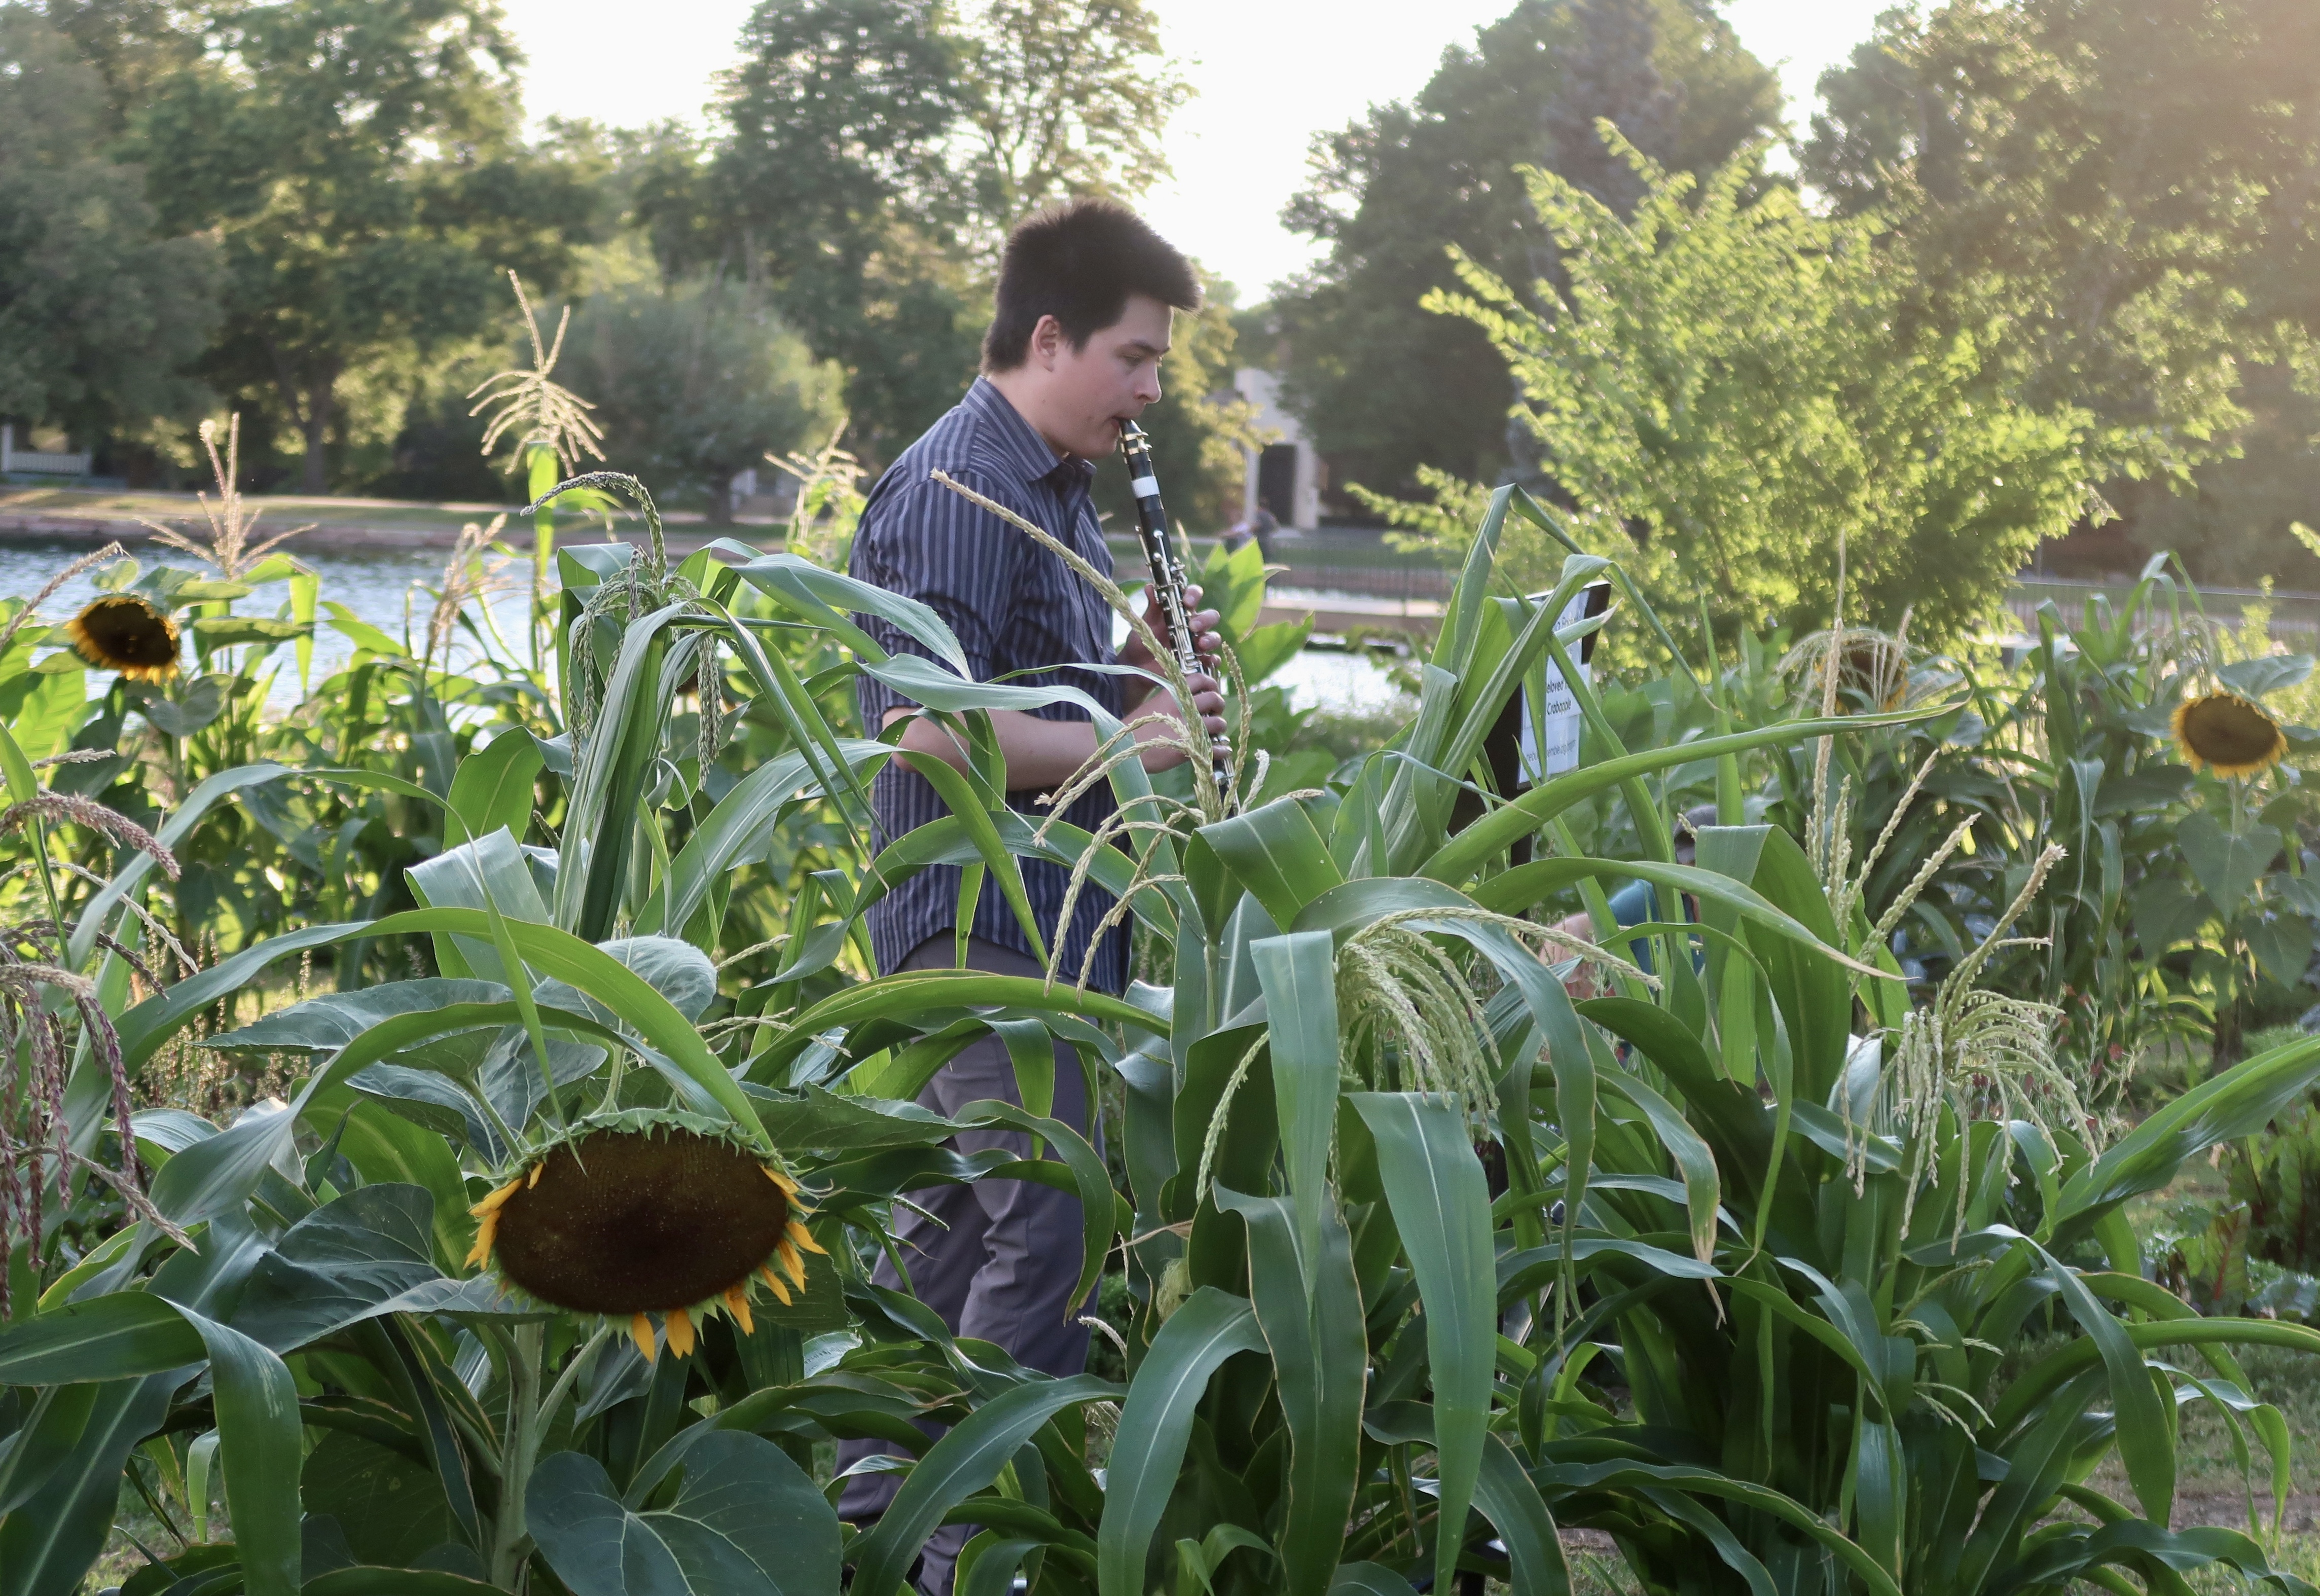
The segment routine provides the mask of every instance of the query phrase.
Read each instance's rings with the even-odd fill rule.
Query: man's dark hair
[[[1119,321],[1130,295],[1141,294],[1180,310],[1195,310],[1201,304],[1200,279],[1186,258],[1131,211],[1112,201],[1083,197],[1047,209],[1017,224],[1004,248],[994,299],[994,316],[983,341],[983,369],[989,374],[1016,369],[1028,360],[1029,340],[1043,315],[1055,315],[1076,352],[1093,333]]]

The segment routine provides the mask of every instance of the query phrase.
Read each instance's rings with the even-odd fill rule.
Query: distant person
[[[1652,883],[1636,877],[1609,896],[1608,906],[1618,929],[1659,921],[1658,893]],[[1688,867],[1695,864],[1699,831],[1717,823],[1716,804],[1707,803],[1690,809],[1677,820],[1672,837],[1674,863]],[[1590,914],[1583,910],[1568,916],[1557,928],[1566,935],[1596,941],[1630,957],[1647,975],[1654,973],[1652,955],[1648,942],[1621,943],[1616,936],[1597,939]],[[1568,982],[1575,996],[1593,996],[1600,990],[1597,967],[1582,964]],[[1684,920],[1698,921],[1698,901],[1690,893],[1679,894]]]
[[[1263,560],[1267,564],[1273,564],[1273,538],[1281,527],[1270,506],[1268,500],[1260,496],[1255,512],[1248,523],[1249,531],[1258,545]]]

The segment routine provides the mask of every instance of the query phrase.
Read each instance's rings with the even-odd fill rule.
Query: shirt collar
[[[978,376],[963,401],[992,426],[993,439],[1009,466],[1027,483],[1045,480],[1063,473],[1062,481],[1083,481],[1094,476],[1093,464],[1071,456],[1061,458],[1000,390],[986,378]]]

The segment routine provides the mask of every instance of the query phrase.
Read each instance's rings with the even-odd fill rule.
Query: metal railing
[[[14,472],[34,474],[85,476],[90,475],[93,457],[91,452],[72,453],[18,449],[14,447],[13,424],[0,423],[0,476]]]
[[[1290,571],[1275,578],[1276,585],[1310,594],[1407,600],[1442,600],[1448,596],[1455,573],[1416,558],[1400,564],[1341,564],[1305,558],[1293,549],[1279,551]],[[2272,638],[2297,651],[2320,652],[2320,594],[2299,592],[2264,593],[2254,588],[2201,587],[2200,599],[2210,619],[2236,626],[2251,606],[2269,606],[2268,626]],[[2080,623],[2089,598],[2107,598],[2114,609],[2123,605],[2134,585],[2130,580],[2078,581],[2026,575],[2016,579],[2004,603],[2014,621],[2025,633],[2035,634],[2036,612],[2044,603],[2054,602],[2068,624]]]
[[[2259,589],[2201,586],[2198,599],[2211,621],[2236,626],[2250,607],[2269,608],[2268,630],[2272,639],[2301,652],[2320,649],[2320,594],[2276,591],[2268,594]],[[2018,578],[2006,603],[2010,614],[2025,634],[2036,633],[2035,612],[2044,603],[2053,602],[2066,624],[2079,624],[2090,599],[2107,599],[2114,612],[2123,607],[2134,584],[2125,579],[2104,582],[2025,576]]]

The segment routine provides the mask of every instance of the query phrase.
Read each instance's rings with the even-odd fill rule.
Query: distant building
[[[1259,367],[1242,367],[1236,372],[1234,387],[1240,396],[1256,408],[1258,424],[1279,440],[1261,449],[1245,449],[1246,468],[1243,516],[1253,519],[1261,500],[1282,525],[1309,531],[1319,526],[1320,494],[1325,485],[1325,466],[1303,433],[1298,421],[1279,404],[1280,376]]]
[[[13,424],[0,423],[0,476],[15,473],[57,476],[87,476],[91,474],[92,454],[88,452],[70,452],[62,433],[34,440],[35,447],[18,449]],[[37,447],[43,442],[54,445],[49,448]]]

